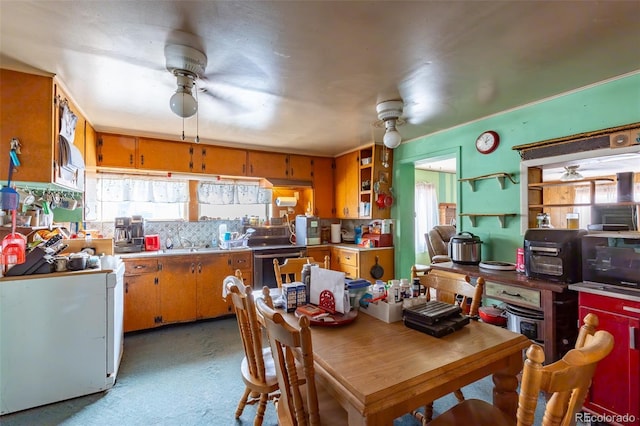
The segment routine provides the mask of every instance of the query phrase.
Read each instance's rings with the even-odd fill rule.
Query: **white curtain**
[[[99,177],[97,180],[97,200],[104,202],[124,202],[128,201],[143,202],[170,203],[183,203],[188,202],[189,191],[188,190],[188,182],[183,180],[172,180],[149,178],[150,177],[139,178]]]
[[[424,236],[431,228],[438,224],[438,204],[436,192],[434,184],[426,182],[416,182],[415,187],[415,247],[416,253],[427,252],[426,242]]]
[[[254,182],[227,180],[223,181],[208,182],[204,181],[199,183],[197,191],[198,197],[198,202],[202,204],[221,205],[244,204],[270,204],[272,192],[271,188],[263,188],[259,186],[259,182]]]

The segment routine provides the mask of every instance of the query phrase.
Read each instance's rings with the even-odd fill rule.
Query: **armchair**
[[[447,262],[451,260],[448,254],[448,245],[451,238],[456,235],[456,227],[451,225],[435,225],[429,232],[425,234],[426,243],[430,258],[432,263]]]

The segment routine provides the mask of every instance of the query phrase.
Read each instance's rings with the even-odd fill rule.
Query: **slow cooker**
[[[482,242],[479,237],[469,232],[461,232],[451,238],[448,247],[449,256],[454,263],[462,264],[477,265],[481,262],[481,246]]]

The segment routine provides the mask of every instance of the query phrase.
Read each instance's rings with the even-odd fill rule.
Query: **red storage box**
[[[362,235],[362,239],[367,239],[374,242],[375,247],[389,247],[393,246],[393,238],[391,233],[375,234],[377,233],[367,233]]]
[[[145,250],[148,251],[156,251],[160,249],[160,239],[159,235],[155,234],[157,235],[145,235],[144,240],[145,246]]]

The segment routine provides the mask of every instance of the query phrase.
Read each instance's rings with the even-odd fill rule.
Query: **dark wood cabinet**
[[[610,297],[580,291],[579,296],[579,317],[583,318],[589,313],[597,314],[599,321],[598,329],[609,331],[614,337],[614,347],[611,353],[598,364],[584,406],[590,412],[613,419],[618,419],[616,424],[629,425],[637,425],[640,418],[640,301],[633,301],[615,297]]]
[[[479,276],[485,279],[485,298],[518,306],[540,312],[544,316],[543,325],[545,365],[559,360],[567,352],[575,346],[578,329],[578,296],[576,292],[569,289],[567,284],[527,278],[525,274],[514,271],[503,271],[482,269],[477,266],[456,264],[452,262],[432,263],[430,267],[467,275],[475,282]]]

